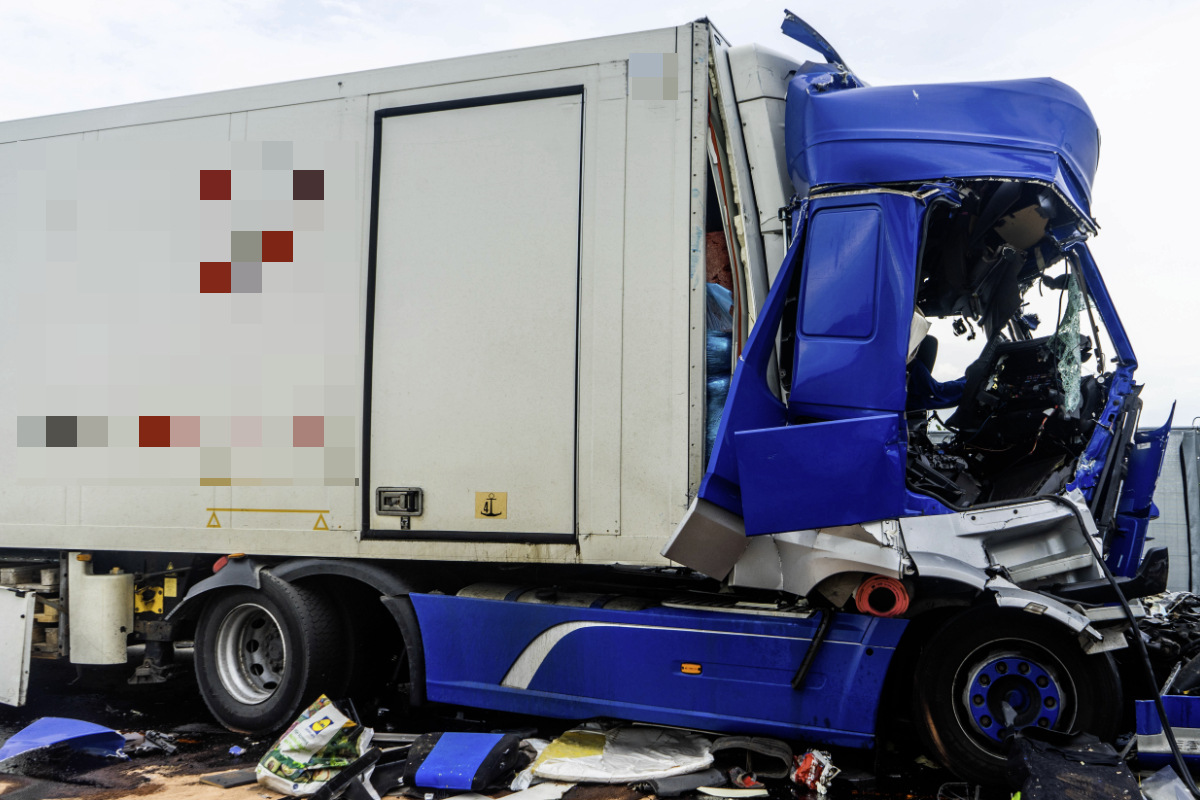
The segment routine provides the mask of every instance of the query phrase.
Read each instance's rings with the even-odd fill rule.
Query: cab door
[[[773,288],[759,326],[754,329],[735,378],[708,474],[699,496],[743,516],[747,535],[845,525],[903,515],[911,499],[905,485],[906,439],[904,424],[906,365],[922,233],[930,204],[951,191],[932,186],[920,192],[856,191],[811,200],[803,224]],[[766,383],[766,373],[780,324],[788,341],[779,354],[792,365],[787,399],[772,396]]]

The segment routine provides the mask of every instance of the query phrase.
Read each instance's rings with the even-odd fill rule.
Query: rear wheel
[[[923,651],[916,668],[916,715],[924,741],[947,767],[963,778],[981,784],[1004,785],[1007,770],[1003,740],[1006,729],[1034,726],[1063,731],[1090,732],[1105,740],[1115,733],[1121,712],[1120,687],[1112,661],[1106,654],[1087,656],[1066,629],[1027,614],[987,609],[966,612],[933,636]]]
[[[338,692],[344,680],[339,667],[344,648],[336,608],[322,593],[263,574],[261,589],[240,588],[224,594],[205,606],[197,625],[195,644],[195,667],[201,695],[218,722],[232,730],[253,734],[270,733],[292,722],[302,709],[323,692]]]

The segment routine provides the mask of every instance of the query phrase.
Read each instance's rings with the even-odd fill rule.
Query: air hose
[[[1048,500],[1069,508],[1076,518],[1080,526],[1080,530],[1100,567],[1104,576],[1113,589],[1119,603],[1132,629],[1135,648],[1140,656],[1148,684],[1151,688],[1155,705],[1166,739],[1174,757],[1177,771],[1194,798],[1200,799],[1200,791],[1193,779],[1184,759],[1174,735],[1153,671],[1149,656],[1142,638],[1141,632],[1134,615],[1114,576],[1102,556],[1092,536],[1087,534],[1087,526],[1078,507],[1065,498],[1055,495],[1039,495],[1037,499]]]

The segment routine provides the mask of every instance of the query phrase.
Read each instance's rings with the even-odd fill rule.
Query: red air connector
[[[881,576],[874,576],[865,580],[855,592],[856,607],[860,612],[882,617],[895,617],[905,613],[909,605],[909,594],[903,583],[893,578]]]

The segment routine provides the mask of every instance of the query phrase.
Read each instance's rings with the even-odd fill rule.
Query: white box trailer
[[[0,126],[6,228],[4,340],[11,343],[3,391],[4,483],[0,512],[5,546],[259,553],[319,556],[653,563],[699,481],[702,444],[702,243],[688,233],[704,214],[708,26],[702,25],[10,123]],[[421,513],[401,513],[387,487],[420,489]],[[630,57],[654,62],[658,77],[630,75]],[[507,501],[498,517],[479,510],[489,493]],[[205,194],[207,177],[224,183]]]
[[[988,689],[987,676],[1015,669],[1026,699],[1012,724],[1111,731],[1119,715],[1101,710],[1117,679],[1106,650],[1119,646],[1121,621],[1088,615],[1061,598],[1105,596],[1097,547],[1107,546],[1130,595],[1158,587],[1161,557],[1140,554],[1160,444],[1129,450],[1137,412],[1133,354],[1087,249],[1095,124],[1079,96],[1055,81],[865,88],[821,37],[789,14],[783,30],[824,55],[825,63],[801,62],[754,45],[730,47],[706,20],[662,30],[0,124],[0,561],[12,571],[0,590],[5,629],[27,643],[6,658],[0,701],[22,703],[30,653],[85,664],[123,663],[130,642],[147,644],[134,682],[171,678],[173,643],[193,641],[200,691],[219,722],[258,734],[281,728],[321,692],[460,704],[570,718],[598,715],[869,748],[911,709],[885,688],[918,682],[917,725],[928,748],[960,774],[987,780],[1004,772],[999,707],[1016,697]],[[962,381],[936,382],[927,315],[981,327],[980,356]],[[1053,336],[1037,338],[1020,298],[1040,280],[1067,301]],[[925,436],[935,399],[959,404],[944,443]],[[1087,365],[1099,318],[1118,361]]]

